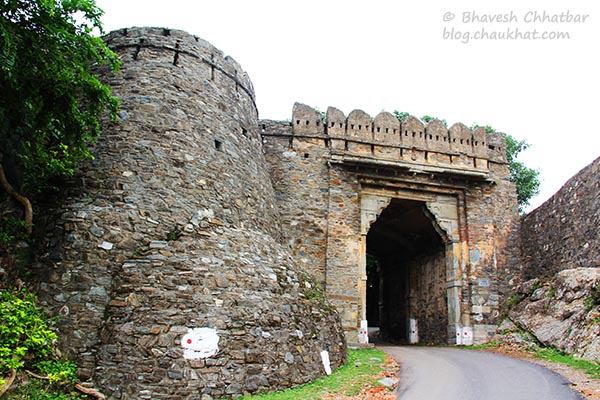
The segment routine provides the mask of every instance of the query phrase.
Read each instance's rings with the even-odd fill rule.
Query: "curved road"
[[[401,379],[398,399],[406,400],[556,400],[583,399],[568,387],[568,381],[560,375],[535,364],[491,353],[448,348],[378,346],[401,363]]]

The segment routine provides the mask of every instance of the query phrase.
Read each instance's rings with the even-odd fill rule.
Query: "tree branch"
[[[26,229],[28,234],[31,234],[32,230],[33,220],[33,212],[31,203],[27,197],[17,192],[8,181],[5,174],[4,168],[0,162],[0,186],[11,196],[23,206],[24,210],[24,217]]]
[[[3,387],[1,388],[0,389],[0,397],[8,390],[14,381],[16,376],[16,372],[15,370],[11,368],[10,371],[11,375],[7,378]]]
[[[87,388],[83,386],[79,383],[75,384],[75,388],[85,394],[95,397],[100,400],[105,400],[105,396],[101,393],[93,389]]]
[[[98,391],[94,389],[84,387],[81,383],[78,383],[74,385],[75,389],[76,389],[83,393],[87,395],[92,396],[100,400],[105,400],[105,396],[101,393]],[[44,380],[49,380],[49,378],[48,377],[39,375],[27,370],[27,374],[28,374],[34,378]]]
[[[25,371],[25,372],[32,377],[37,379],[44,380],[49,380],[49,378],[48,377],[36,374],[28,370]]]

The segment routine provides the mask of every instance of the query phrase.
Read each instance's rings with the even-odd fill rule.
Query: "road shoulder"
[[[547,361],[536,358],[531,354],[526,351],[506,346],[479,349],[481,351],[486,351],[524,360],[540,365],[565,377],[570,383],[570,387],[581,395],[585,400],[600,400],[600,380],[590,378],[585,372],[564,364]]]

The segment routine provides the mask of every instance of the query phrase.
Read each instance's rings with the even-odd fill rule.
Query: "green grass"
[[[485,343],[481,344],[473,345],[460,346],[456,346],[456,348],[460,349],[471,350],[484,350],[497,347],[500,345],[498,341],[493,341]]]
[[[556,349],[550,348],[541,348],[536,350],[534,354],[537,358],[553,362],[562,363],[581,370],[587,373],[591,378],[600,379],[600,364],[587,360],[576,358],[570,355],[565,354]]]
[[[531,345],[520,349],[524,353],[528,353],[536,358],[556,363],[561,363],[583,371],[589,376],[594,379],[600,379],[600,364],[591,360],[580,359],[565,353],[555,348],[547,347],[540,347],[540,345]],[[499,342],[490,342],[485,344],[461,347],[461,348],[476,350],[483,350],[503,347]],[[526,331],[520,331],[521,335],[525,335],[529,336]]]
[[[2,400],[81,400],[91,398],[84,394],[73,391],[69,391],[67,386],[63,387],[50,384],[49,382],[32,379],[29,383],[18,386],[11,387],[10,390],[3,395]]]
[[[282,400],[296,400],[301,399],[305,400],[316,399],[320,399],[327,394],[342,394],[352,396],[360,394],[362,389],[367,385],[374,385],[378,386],[376,376],[381,373],[384,369],[382,365],[386,359],[386,355],[383,351],[376,349],[348,350],[348,362],[339,368],[330,375],[301,386],[283,391],[270,394],[264,394],[247,397],[241,399]]]

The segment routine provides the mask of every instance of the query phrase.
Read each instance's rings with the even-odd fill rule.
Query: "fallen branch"
[[[100,400],[105,400],[105,396],[101,393],[98,391],[94,389],[84,387],[81,383],[78,383],[74,385],[75,389],[87,395],[92,396]],[[45,376],[38,375],[28,370],[25,372],[36,379],[49,380],[49,378]]]
[[[0,397],[8,390],[14,381],[16,377],[16,372],[15,370],[11,368],[10,371],[11,375],[7,378],[3,386],[0,390]]]

